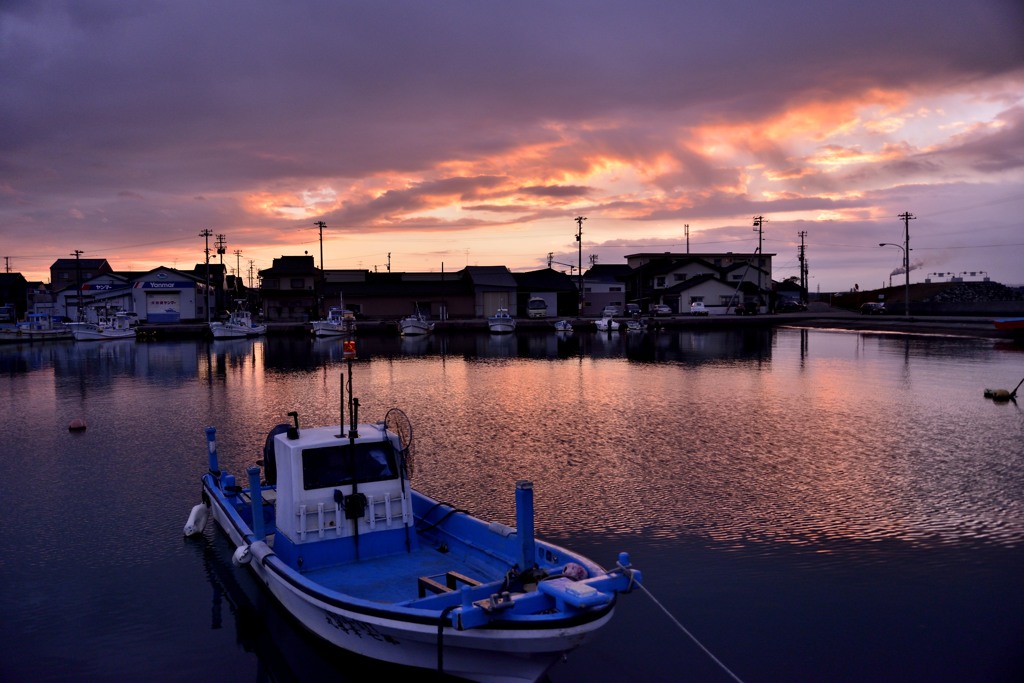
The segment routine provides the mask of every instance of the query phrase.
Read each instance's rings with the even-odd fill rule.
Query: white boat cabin
[[[416,536],[405,528],[414,524],[408,480],[403,480],[401,448],[397,436],[386,431],[383,423],[358,425],[358,436],[350,440],[347,424],[340,435],[338,427],[321,427],[298,430],[292,427],[273,437],[273,463],[265,456],[265,471],[268,484],[276,480],[276,534],[273,545],[275,553],[289,564],[306,571],[344,561],[406,551]]]

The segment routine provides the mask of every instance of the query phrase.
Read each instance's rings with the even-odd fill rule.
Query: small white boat
[[[19,322],[13,327],[7,327],[0,329],[0,342],[29,342],[55,340],[69,340],[73,337],[70,329],[65,323],[59,322],[49,313],[28,313],[25,321]]]
[[[132,318],[124,312],[118,312],[111,316],[100,316],[96,322],[79,322],[67,323],[75,340],[80,341],[98,341],[122,339],[136,339],[136,331],[132,324]]]
[[[406,336],[413,336],[430,334],[434,329],[434,323],[426,318],[418,308],[411,315],[399,321],[399,326],[401,335]]]
[[[602,315],[602,317],[597,319],[595,323],[597,330],[606,332],[619,330],[620,324],[618,321],[614,320],[612,316],[608,315]]]
[[[631,318],[626,321],[627,332],[642,332],[646,330],[647,324],[645,320],[638,318]]]
[[[235,338],[254,337],[266,333],[266,325],[253,323],[249,310],[237,309],[230,313],[229,319],[224,322],[210,322],[209,327],[215,339]]]
[[[353,334],[356,329],[356,324],[354,312],[341,306],[332,306],[329,310],[326,319],[315,321],[311,323],[312,331],[313,335],[319,337],[327,337],[349,335]]]
[[[496,310],[495,314],[488,318],[488,325],[491,333],[501,334],[505,334],[514,332],[516,328],[516,321],[509,313],[507,308],[501,307]]]
[[[403,411],[391,408],[378,423],[358,423],[359,401],[352,398],[352,363],[356,342],[346,340],[349,424],[299,429],[299,415],[269,431],[259,462],[237,478],[220,467],[214,427],[206,428],[208,472],[202,476],[201,503],[194,506],[183,531],[186,536],[201,536],[210,516],[235,546],[234,565],[252,572],[273,597],[308,630],[332,646],[383,661],[435,671],[461,679],[492,682],[536,681],[568,653],[586,642],[611,620],[619,594],[629,592],[643,581],[626,553],[619,553],[614,569],[606,570],[586,557],[534,537],[533,482],[521,480],[515,484],[516,526],[483,521],[450,504],[436,501],[412,487],[409,477],[413,427]]]
[[[554,325],[555,330],[559,332],[572,332],[573,328],[572,324],[567,320],[562,319],[555,322]]]

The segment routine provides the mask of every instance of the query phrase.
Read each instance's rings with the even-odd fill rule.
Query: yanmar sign
[[[182,289],[195,288],[195,283],[190,281],[172,281],[168,282],[160,281],[142,281],[134,283],[134,288],[145,289]]]

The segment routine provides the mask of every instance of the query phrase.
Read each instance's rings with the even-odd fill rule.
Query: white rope
[[[684,633],[702,650],[724,671],[733,679],[738,683],[742,683],[741,679],[735,674],[713,654],[694,636],[655,598],[646,588],[641,582],[637,584],[651,599],[672,621]]]

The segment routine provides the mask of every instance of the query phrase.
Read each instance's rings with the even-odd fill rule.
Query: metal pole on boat
[[[352,478],[352,491],[349,498],[354,501],[358,501],[358,491],[357,462],[355,456],[355,444],[358,437],[358,398],[353,398],[352,377],[352,367],[355,354],[355,342],[347,340],[343,343],[344,355],[347,363],[349,396],[349,408],[350,422],[348,435],[350,444],[349,453],[349,467]],[[350,510],[350,505],[346,505],[346,515],[351,516],[353,523],[353,542],[356,559],[359,559],[359,519],[361,515],[354,514],[354,510]]]
[[[253,523],[252,524],[253,531],[256,541],[261,541],[265,539],[265,534],[261,487],[260,480],[260,468],[257,466],[252,466],[247,469],[249,481]]]
[[[520,559],[521,571],[529,571],[535,564],[534,511],[533,482],[528,480],[518,480],[516,484],[516,512],[517,534],[520,544]]]
[[[217,452],[216,447],[216,428],[211,426],[206,428],[206,433],[208,445],[209,470],[210,474],[216,478],[220,476]]]

